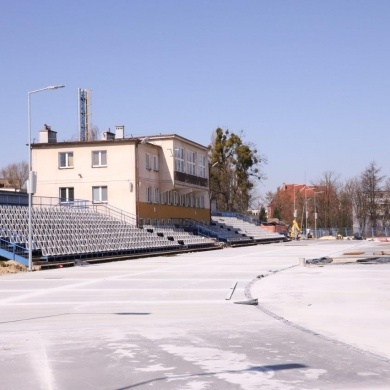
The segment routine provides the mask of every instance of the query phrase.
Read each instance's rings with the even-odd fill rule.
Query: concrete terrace
[[[0,358],[2,370],[1,389],[84,390],[166,389],[195,390],[267,389],[271,390],[336,389],[367,390],[390,388],[390,340],[388,332],[390,325],[390,264],[359,264],[344,253],[364,253],[368,255],[390,248],[389,243],[341,240],[333,241],[303,241],[223,249],[218,251],[189,253],[2,276],[0,280]],[[327,256],[336,260],[332,263],[299,267],[299,258],[315,259]],[[253,298],[258,298],[258,305],[241,304]],[[226,299],[236,283],[231,299]]]

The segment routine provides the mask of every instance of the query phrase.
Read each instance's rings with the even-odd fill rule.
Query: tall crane
[[[91,91],[86,89],[78,88],[79,118],[79,141],[87,141],[91,140],[91,107]]]

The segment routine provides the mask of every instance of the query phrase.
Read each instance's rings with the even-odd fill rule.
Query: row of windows
[[[206,178],[206,162],[207,164],[206,156],[197,154],[196,152],[188,150],[186,152],[183,148],[175,149],[175,170],[179,172],[186,173],[190,175]],[[107,150],[91,151],[91,163],[92,167],[107,167]],[[59,168],[74,168],[74,153],[70,151],[68,152],[59,152]],[[159,169],[159,163],[158,156],[146,153],[146,169],[158,171]]]
[[[92,189],[92,201],[95,203],[107,202],[108,200],[108,195],[107,186],[93,186]],[[74,194],[74,188],[72,187],[65,187],[59,189],[59,193],[60,201],[61,203],[65,203],[74,202],[75,199]]]
[[[147,187],[147,202],[150,203],[174,205],[177,205],[189,207],[203,208],[205,207],[204,196],[196,197],[193,193],[187,194],[180,194],[176,191],[171,191],[160,193],[158,188]]]
[[[147,187],[147,202],[150,203],[160,204],[177,205],[189,207],[204,208],[204,196],[195,197],[194,194],[186,194],[184,195],[180,194],[176,191],[169,191],[160,194],[159,189],[157,188]],[[96,203],[107,202],[108,200],[108,190],[107,186],[92,186],[92,202]],[[64,187],[59,189],[59,195],[61,203],[69,203],[74,202],[75,198],[74,187]]]
[[[91,163],[92,167],[106,167],[107,165],[107,151],[105,150],[101,150],[99,151],[92,151],[91,154]],[[74,166],[74,157],[73,152],[60,152],[59,155],[59,168],[73,168]]]
[[[179,172],[186,173],[192,175],[201,177],[206,179],[206,156],[202,155],[198,155],[196,152],[188,150],[186,152],[183,148],[175,149],[175,170]]]
[[[145,218],[140,218],[140,226],[149,225],[153,225],[157,227],[160,226],[165,226],[170,225],[174,227],[175,226],[174,221],[175,220],[167,219],[153,219],[149,218],[143,219]],[[208,221],[204,220],[205,221],[200,221],[204,224],[208,224]]]

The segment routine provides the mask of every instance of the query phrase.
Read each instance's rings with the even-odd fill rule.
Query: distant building
[[[274,197],[267,206],[267,212],[268,218],[277,218],[289,224],[290,224],[295,217],[302,221],[305,211],[309,210],[314,211],[313,206],[313,201],[309,206],[307,203],[308,198],[314,200],[315,194],[326,191],[324,186],[309,186],[305,184],[289,184],[283,183],[277,190]]]
[[[124,126],[117,126],[116,133],[104,132],[102,140],[57,142],[56,135],[47,125],[40,133],[39,142],[32,144],[32,169],[37,172],[37,185],[35,197],[55,197],[61,203],[71,203],[79,200],[87,200],[97,204],[105,203],[134,215],[140,223],[167,223],[174,218],[190,218],[201,221],[210,221],[209,175],[208,148],[175,134],[157,135],[134,138],[124,138]]]

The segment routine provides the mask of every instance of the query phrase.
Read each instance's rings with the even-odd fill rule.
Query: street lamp
[[[217,161],[212,164],[210,162],[208,165],[209,169],[208,170],[208,182],[209,200],[210,219],[211,222],[212,210],[212,198],[211,179],[211,173],[212,169],[220,165],[220,163],[221,162]],[[215,199],[215,203],[216,205],[216,201]]]
[[[317,219],[318,215],[317,214],[316,203],[316,199],[315,195],[321,193],[325,192],[323,191],[317,191],[319,192],[314,192],[314,212],[315,226],[315,230],[314,235],[315,233],[315,238],[317,238]]]
[[[307,202],[307,198],[306,191],[309,190],[313,191],[313,189],[314,188],[305,186],[304,194],[305,200],[305,233],[307,237],[307,227],[308,219]]]
[[[296,194],[295,187],[299,186],[299,184],[295,184],[293,185],[294,199],[294,204],[293,219],[296,219],[297,217],[296,202]]]
[[[31,138],[31,110],[30,97],[32,94],[47,90],[59,89],[64,87],[64,85],[57,85],[53,86],[48,86],[44,88],[39,89],[28,92],[28,137],[29,159],[29,176],[27,185],[28,197],[28,271],[32,271],[32,195],[35,190],[35,178],[34,174],[32,170],[32,161]]]

